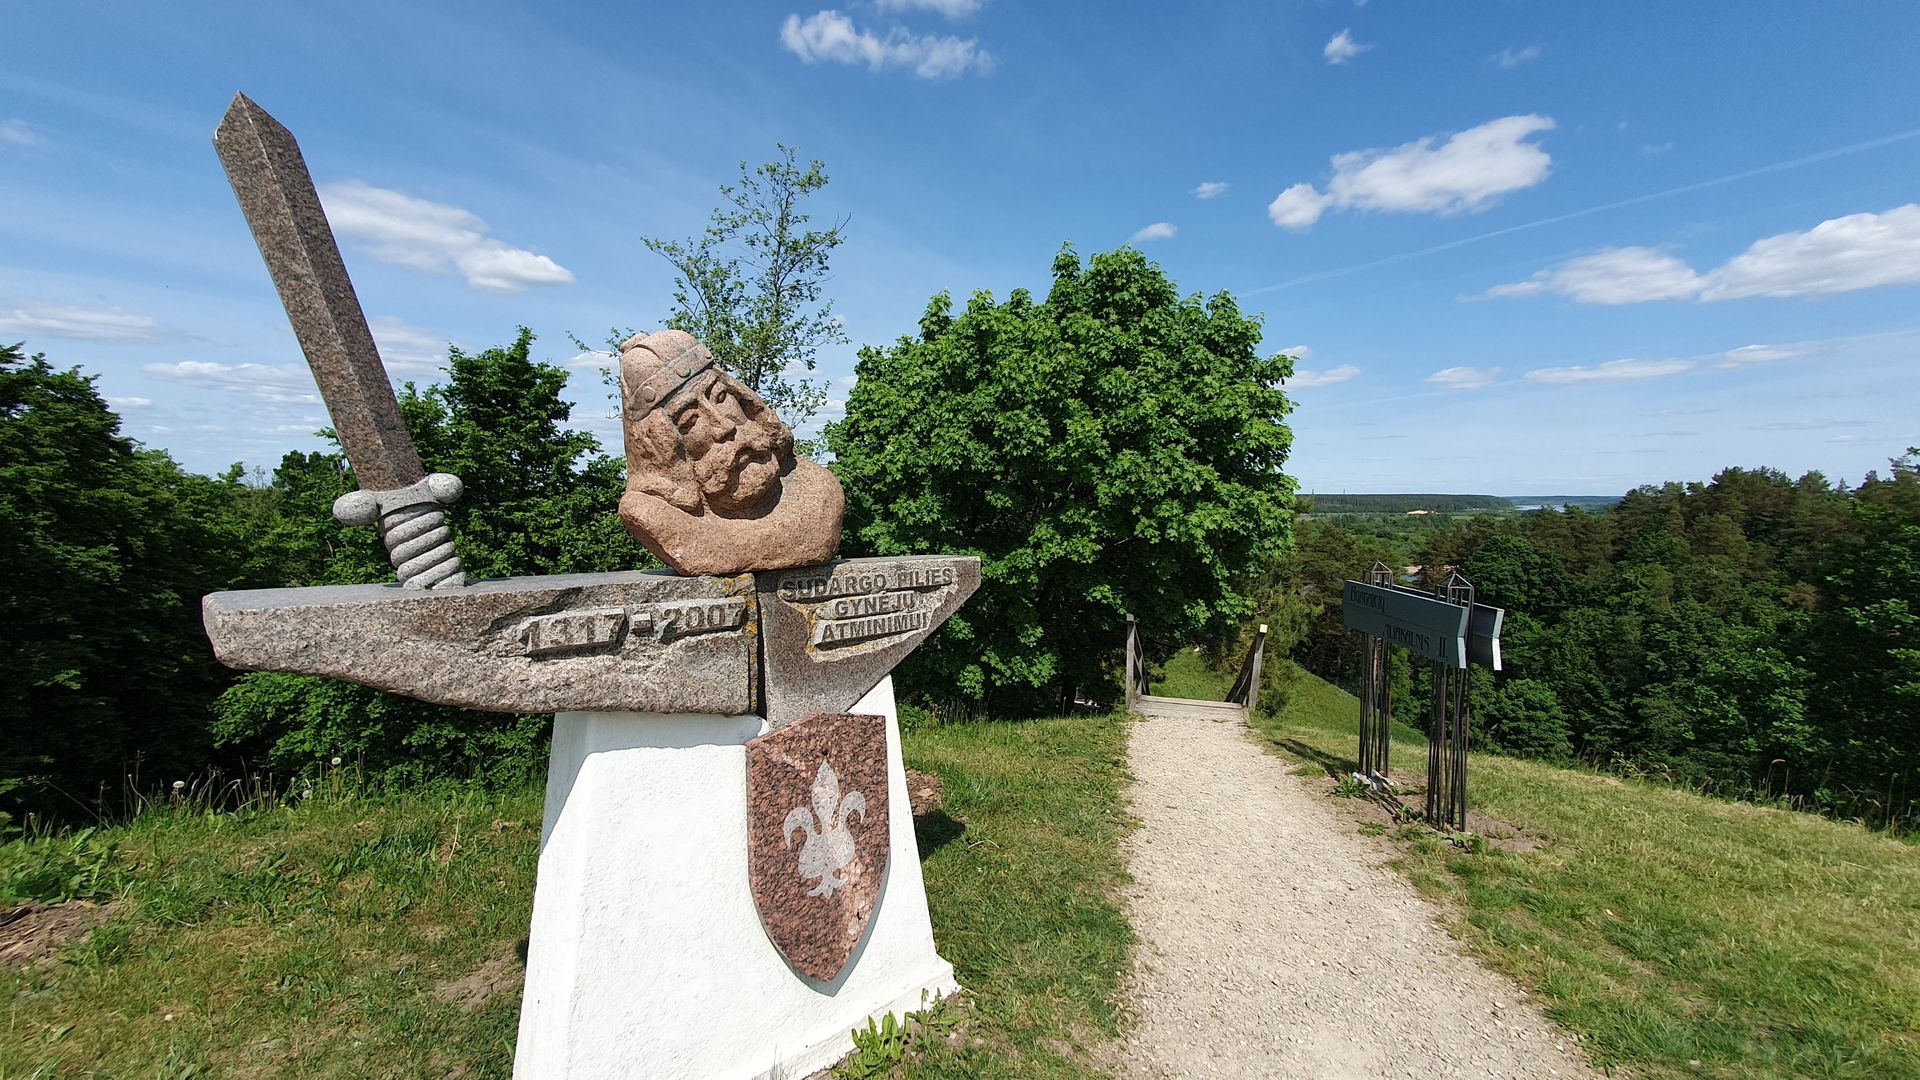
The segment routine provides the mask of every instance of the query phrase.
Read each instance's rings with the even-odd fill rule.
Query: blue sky
[[[1084,254],[1136,243],[1188,293],[1228,290],[1265,319],[1267,351],[1300,352],[1292,470],[1307,490],[1607,493],[1745,464],[1856,480],[1920,438],[1920,5],[1771,3],[1016,3],[1011,0],[847,0],[834,9],[786,4],[32,4],[10,10],[0,89],[0,338],[96,373],[132,435],[203,472],[312,447],[325,415],[209,140],[233,92],[242,89],[293,130],[322,190],[362,301],[395,379],[430,379],[447,342],[485,349],[531,326],[542,358],[576,365],[577,420],[619,449],[596,364],[567,341],[658,325],[669,305],[672,272],[638,238],[695,234],[742,160],[765,161],[783,141],[826,163],[832,184],[813,199],[818,220],[849,219],[830,290],[854,344],[825,352],[819,372],[842,401],[857,347],[909,333],[932,293],[1045,289],[1050,258],[1067,241]]]

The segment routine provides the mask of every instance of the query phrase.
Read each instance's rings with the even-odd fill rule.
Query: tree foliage
[[[10,692],[0,697],[0,805],[45,813],[94,809],[105,789],[117,796],[126,775],[164,776],[207,761],[206,707],[225,681],[199,630],[199,596],[206,590],[260,582],[260,570],[245,542],[254,505],[235,470],[218,479],[186,474],[164,453],[141,449],[119,432],[120,422],[97,392],[93,377],[53,367],[42,354],[27,358],[19,346],[0,346],[0,613],[0,649],[9,659]]]
[[[811,217],[800,208],[805,198],[829,183],[822,162],[814,160],[801,169],[794,148],[781,143],[778,158],[750,169],[743,160],[738,183],[719,188],[723,201],[700,236],[682,242],[643,237],[644,245],[673,265],[677,273],[669,327],[692,333],[712,351],[717,361],[766,400],[792,427],[799,428],[817,412],[824,400],[824,388],[804,378],[787,375],[795,366],[812,371],[819,347],[847,341],[824,293],[831,252],[843,242],[844,221],[824,230],[807,228]]]
[[[1291,361],[1257,354],[1261,328],[1226,295],[1180,297],[1171,281],[1136,251],[1125,249],[1082,261],[1069,249],[1054,259],[1052,288],[1043,302],[1018,289],[1003,302],[978,292],[957,317],[946,293],[929,302],[917,336],[862,350],[845,420],[829,427],[826,438],[848,497],[846,547],[857,554],[896,555],[936,552],[980,555],[984,580],[979,594],[913,660],[921,686],[1007,707],[1068,698],[1076,690],[1105,695],[1118,685],[1109,665],[1123,639],[1125,613],[1133,612],[1152,637],[1171,644],[1231,631],[1252,607],[1237,587],[1252,570],[1287,547],[1293,481],[1281,471],[1292,438],[1282,419],[1291,407],[1279,387]]]
[[[1817,472],[1795,479],[1770,469],[1726,469],[1707,482],[1648,485],[1627,493],[1613,509],[1595,514],[1575,509],[1471,520],[1428,538],[1413,559],[1430,582],[1457,568],[1476,585],[1480,600],[1510,610],[1503,635],[1505,670],[1496,677],[1475,673],[1475,738],[1510,752],[1556,759],[1572,756],[1732,793],[1752,792],[1882,821],[1911,818],[1920,807],[1920,474],[1911,450],[1884,477],[1870,473],[1858,489],[1838,488]],[[1286,623],[1290,610],[1310,605],[1313,618],[1293,654],[1310,670],[1351,683],[1357,664],[1335,602],[1323,603],[1329,580],[1362,572],[1371,556],[1338,526],[1317,520],[1301,533],[1301,551],[1275,567],[1270,622]],[[1410,700],[1402,718],[1424,723],[1418,700]]]

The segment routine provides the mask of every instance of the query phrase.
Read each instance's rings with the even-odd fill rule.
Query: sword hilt
[[[467,581],[454,547],[443,507],[456,503],[464,489],[461,480],[450,473],[433,473],[404,488],[388,490],[359,489],[341,496],[333,505],[334,517],[346,525],[377,524],[400,584],[409,588],[452,588],[464,586]]]

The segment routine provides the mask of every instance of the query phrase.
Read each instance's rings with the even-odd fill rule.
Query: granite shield
[[[831,981],[841,972],[861,940],[880,898],[888,863],[890,823],[886,720],[880,715],[818,713],[747,742],[749,878],[753,899],[768,937],[793,968],[814,980]]]

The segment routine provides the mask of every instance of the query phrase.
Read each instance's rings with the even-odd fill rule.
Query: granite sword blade
[[[336,502],[335,515],[350,524],[378,524],[401,582],[418,588],[465,584],[440,507],[459,497],[460,481],[446,473],[428,476],[399,412],[393,390],[301,152],[290,131],[243,94],[236,94],[213,137],[217,151],[331,416],[337,437],[363,489]]]

